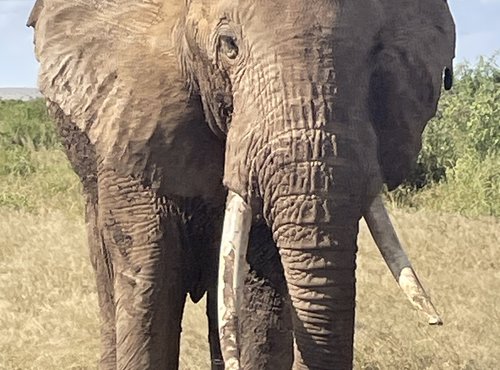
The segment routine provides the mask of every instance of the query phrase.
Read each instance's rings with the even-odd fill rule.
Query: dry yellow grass
[[[422,316],[413,309],[399,290],[367,234],[366,227],[362,225],[358,271],[358,298],[355,367],[359,369],[494,369],[500,367],[500,250],[497,245],[500,238],[500,221],[494,218],[472,219],[451,215],[443,215],[421,212],[410,214],[397,210],[392,213],[397,219],[398,228],[416,268],[444,319],[445,325],[441,327],[429,327]],[[82,219],[56,211],[47,211],[34,214],[0,208],[0,369],[95,369],[98,352],[98,316],[93,277],[87,255],[86,240]],[[206,339],[206,322],[203,305],[187,304],[182,344],[182,369],[208,369],[208,351]]]

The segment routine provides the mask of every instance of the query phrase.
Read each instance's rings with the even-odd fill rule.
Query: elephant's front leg
[[[250,266],[250,271],[246,278],[241,308],[239,315],[239,338],[241,367],[246,370],[263,370],[267,369],[286,370],[291,369],[293,361],[293,348],[292,325],[290,306],[286,283],[278,251],[274,242],[269,228],[263,224],[252,226],[249,241],[247,259]]]
[[[118,176],[114,170],[100,170],[98,178],[99,200],[99,221],[105,245],[111,256],[114,270],[114,293],[116,332],[116,349],[117,369],[178,369],[178,364],[181,321],[186,292],[182,277],[181,246],[183,223],[178,207],[175,203],[164,199],[160,202],[156,194],[139,180],[128,177]]]

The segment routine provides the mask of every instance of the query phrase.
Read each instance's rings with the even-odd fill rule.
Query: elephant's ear
[[[114,1],[108,0],[91,1],[75,0],[37,0],[27,24],[35,28],[35,52],[40,64],[38,84],[41,91],[48,100],[58,105],[64,114],[69,117],[81,130],[87,132],[92,142],[97,142],[107,150],[130,147],[126,140],[145,141],[150,138],[164,107],[165,89],[170,88],[179,78],[175,74],[173,44],[171,37],[173,24],[179,17],[182,5],[163,6],[163,2],[158,0],[145,1],[129,0]],[[134,125],[123,125],[132,121]],[[141,128],[134,133],[134,127]]]
[[[369,104],[371,116],[379,141],[379,158],[385,181],[390,189],[397,187],[411,171],[421,147],[421,134],[426,124],[435,114],[444,76],[446,89],[451,87],[451,75],[455,44],[455,30],[453,21],[446,2],[442,0],[405,0],[399,1],[385,0],[385,10],[386,18],[382,28],[377,36],[371,55],[372,70],[369,91]]]

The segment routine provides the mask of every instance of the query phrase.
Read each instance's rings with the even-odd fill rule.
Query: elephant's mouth
[[[249,234],[252,220],[252,209],[241,196],[231,190],[228,195],[221,244],[218,289],[219,333],[226,365],[226,369],[240,369],[239,361],[237,333],[238,323],[238,315],[245,275],[248,268],[246,261]],[[383,203],[382,198],[378,195],[370,200],[364,209],[363,214],[372,236],[387,265],[401,288],[414,306],[425,314],[430,325],[442,325],[442,320],[433,305],[428,295],[419,281],[399,240]]]

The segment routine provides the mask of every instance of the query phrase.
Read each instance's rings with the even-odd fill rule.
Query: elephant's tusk
[[[240,370],[238,338],[237,332],[238,326],[238,318],[245,275],[247,270],[246,255],[248,247],[249,232],[251,227],[252,215],[251,209],[242,197],[230,190],[227,198],[220,252],[219,263],[218,294],[218,317],[219,333],[223,358],[225,363],[225,370]]]
[[[399,285],[414,306],[426,314],[430,325],[442,325],[443,322],[431,301],[417,277],[405,252],[402,247],[383,203],[381,196],[377,195],[364,212],[364,217],[374,240],[388,266]]]

